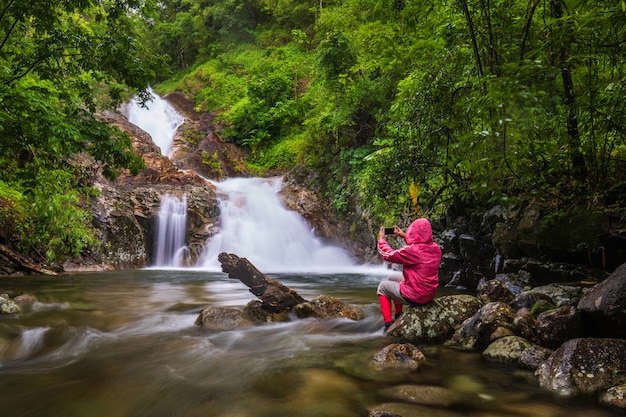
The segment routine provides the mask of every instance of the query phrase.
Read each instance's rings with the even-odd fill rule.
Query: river
[[[368,406],[390,401],[380,390],[402,384],[445,386],[474,400],[450,410],[433,410],[418,415],[455,416],[573,416],[598,417],[623,415],[597,405],[594,398],[559,399],[540,390],[530,372],[484,361],[478,354],[458,352],[439,346],[422,346],[428,363],[416,371],[375,371],[367,365],[375,353],[391,342],[382,335],[382,322],[375,300],[375,287],[383,275],[379,271],[367,270],[336,274],[287,274],[271,275],[309,299],[324,293],[363,308],[367,318],[358,322],[342,319],[323,321],[306,319],[224,331],[209,331],[193,323],[203,307],[209,305],[241,307],[255,298],[241,282],[227,277],[225,273],[186,269],[149,269],[145,270],[67,275],[0,278],[0,288],[11,295],[30,293],[38,299],[31,309],[18,315],[0,315],[0,402],[3,415],[14,417],[161,417],[368,416]]]

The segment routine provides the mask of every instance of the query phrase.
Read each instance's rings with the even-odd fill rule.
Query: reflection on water
[[[593,399],[556,399],[540,391],[532,378],[519,370],[483,362],[477,354],[462,353],[438,347],[423,347],[429,364],[415,372],[379,372],[368,368],[368,362],[376,352],[389,342],[382,337],[382,325],[374,295],[380,275],[366,273],[335,275],[285,275],[276,277],[308,299],[326,293],[358,305],[366,312],[366,318],[358,323],[343,319],[330,321],[302,320],[220,332],[208,331],[193,324],[200,310],[206,305],[243,306],[254,297],[243,284],[220,273],[168,270],[147,270],[56,277],[0,278],[0,291],[15,295],[28,292],[39,300],[29,311],[17,316],[0,316],[0,403],[9,416],[150,417],[366,416],[369,405],[392,401],[381,394],[382,389],[401,384],[436,385],[470,393],[474,401],[445,415],[500,416],[610,416],[612,411],[598,406]],[[444,410],[430,410],[437,415]]]

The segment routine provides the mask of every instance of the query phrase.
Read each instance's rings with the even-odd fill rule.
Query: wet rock
[[[549,285],[540,286],[524,292],[519,295],[512,303],[516,308],[527,307],[531,308],[534,303],[529,305],[530,302],[534,300],[535,304],[539,299],[549,299],[551,303],[557,307],[566,306],[576,306],[585,291],[585,289],[581,286],[576,286],[560,284],[547,284]],[[521,300],[530,300],[525,302]]]
[[[535,340],[537,335],[536,334],[535,325],[536,327],[536,317],[532,314],[528,308],[523,308],[518,310],[515,317],[513,322],[515,335],[520,336],[528,340]]]
[[[492,302],[481,307],[475,315],[464,322],[454,334],[451,340],[446,343],[448,346],[462,350],[484,349],[492,342],[498,338],[514,333],[514,326],[515,312],[508,304],[499,302]]]
[[[353,320],[360,320],[364,318],[364,314],[363,311],[356,307],[347,305],[340,300],[334,297],[326,295],[322,295],[310,301],[298,304],[294,308],[295,315],[299,318],[315,318],[322,319],[345,318]]]
[[[8,294],[0,294],[0,313],[3,314],[15,314],[19,312],[19,308],[17,304],[13,301],[10,298]]]
[[[29,307],[31,306],[38,301],[36,297],[32,295],[28,294],[22,294],[13,298],[13,300],[18,306],[23,307]]]
[[[608,278],[596,285],[581,298],[578,304],[578,309],[581,315],[581,322],[583,330],[585,336],[602,337],[611,337],[626,338],[626,264],[623,264],[612,273]]]
[[[531,310],[535,308],[534,307],[539,301],[543,301],[551,306],[547,309],[552,309],[556,307],[552,302],[551,298],[547,295],[537,291],[529,290],[521,293],[514,298],[510,303],[513,308],[517,310],[524,308]]]
[[[502,362],[518,362],[522,352],[531,346],[531,343],[524,339],[518,336],[505,336],[507,337],[500,338],[491,343],[482,353],[483,357],[491,361]]]
[[[273,313],[264,308],[264,304],[259,300],[251,300],[244,308],[243,312],[246,317],[255,323],[268,323],[278,321]]]
[[[478,297],[483,303],[487,303],[497,301],[508,303],[514,299],[514,295],[506,286],[503,282],[497,279],[492,279],[479,284],[477,291]]]
[[[210,330],[228,330],[240,327],[252,325],[252,323],[239,309],[215,306],[209,306],[202,310],[194,323]]]
[[[553,350],[543,347],[536,345],[532,345],[520,353],[519,361],[520,365],[525,368],[535,370],[544,363],[545,363],[553,352]]]
[[[443,341],[449,338],[454,332],[467,318],[471,317],[478,311],[482,304],[477,298],[469,295],[453,295],[440,297],[423,306],[406,308],[405,313],[386,331],[386,336],[396,340],[401,340],[413,343],[434,343]]]
[[[413,370],[418,369],[419,366],[425,363],[426,359],[422,352],[415,346],[409,343],[399,344],[398,342],[387,346],[377,353],[369,364],[375,368],[387,369],[385,368],[407,368]]]
[[[476,238],[468,235],[461,235],[459,238],[459,250],[464,263],[465,268],[479,273],[480,275],[489,279],[494,277],[497,270],[497,251],[495,247]],[[478,283],[477,281],[469,285],[468,289],[475,290]]]
[[[568,341],[556,350],[545,363],[538,368],[536,372],[541,387],[562,396],[573,396],[579,394],[592,394],[605,389],[626,383],[626,340],[614,339],[579,338]]]
[[[382,395],[392,399],[404,402],[430,406],[435,407],[449,408],[464,401],[463,396],[459,393],[444,387],[419,385],[400,385],[387,388],[381,391]]]
[[[576,338],[581,336],[580,325],[580,320],[574,307],[564,306],[559,308],[541,313],[537,318],[536,326],[535,326],[538,339],[540,345],[551,349],[555,349],[568,340]]]
[[[621,385],[610,388],[599,396],[599,402],[604,405],[622,408],[626,408],[626,385]]]

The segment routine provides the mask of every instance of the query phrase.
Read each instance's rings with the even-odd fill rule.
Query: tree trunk
[[[299,295],[293,290],[274,280],[266,276],[261,272],[249,261],[245,258],[241,258],[234,254],[222,253],[218,255],[218,259],[221,263],[222,271],[228,273],[229,277],[240,280],[244,284],[249,287],[249,291],[258,297],[262,302],[265,308],[273,313],[279,313],[291,311],[296,305],[307,301]]]
[[[569,140],[568,146],[570,149],[572,169],[575,178],[579,180],[584,180],[586,176],[587,172],[584,156],[581,150],[581,144],[580,133],[578,123],[578,114],[575,104],[575,98],[574,85],[571,72],[571,66],[569,58],[569,49],[568,45],[572,43],[573,39],[570,39],[573,27],[563,20],[565,6],[563,0],[552,0],[551,5],[553,17],[560,20],[560,39],[555,39],[558,43],[557,49],[558,65],[559,65],[564,91],[564,102],[566,109],[566,116],[567,132]]]

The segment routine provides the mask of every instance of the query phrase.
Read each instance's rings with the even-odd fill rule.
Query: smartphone
[[[393,235],[395,232],[395,228],[393,227],[385,227],[384,230],[385,235]]]

